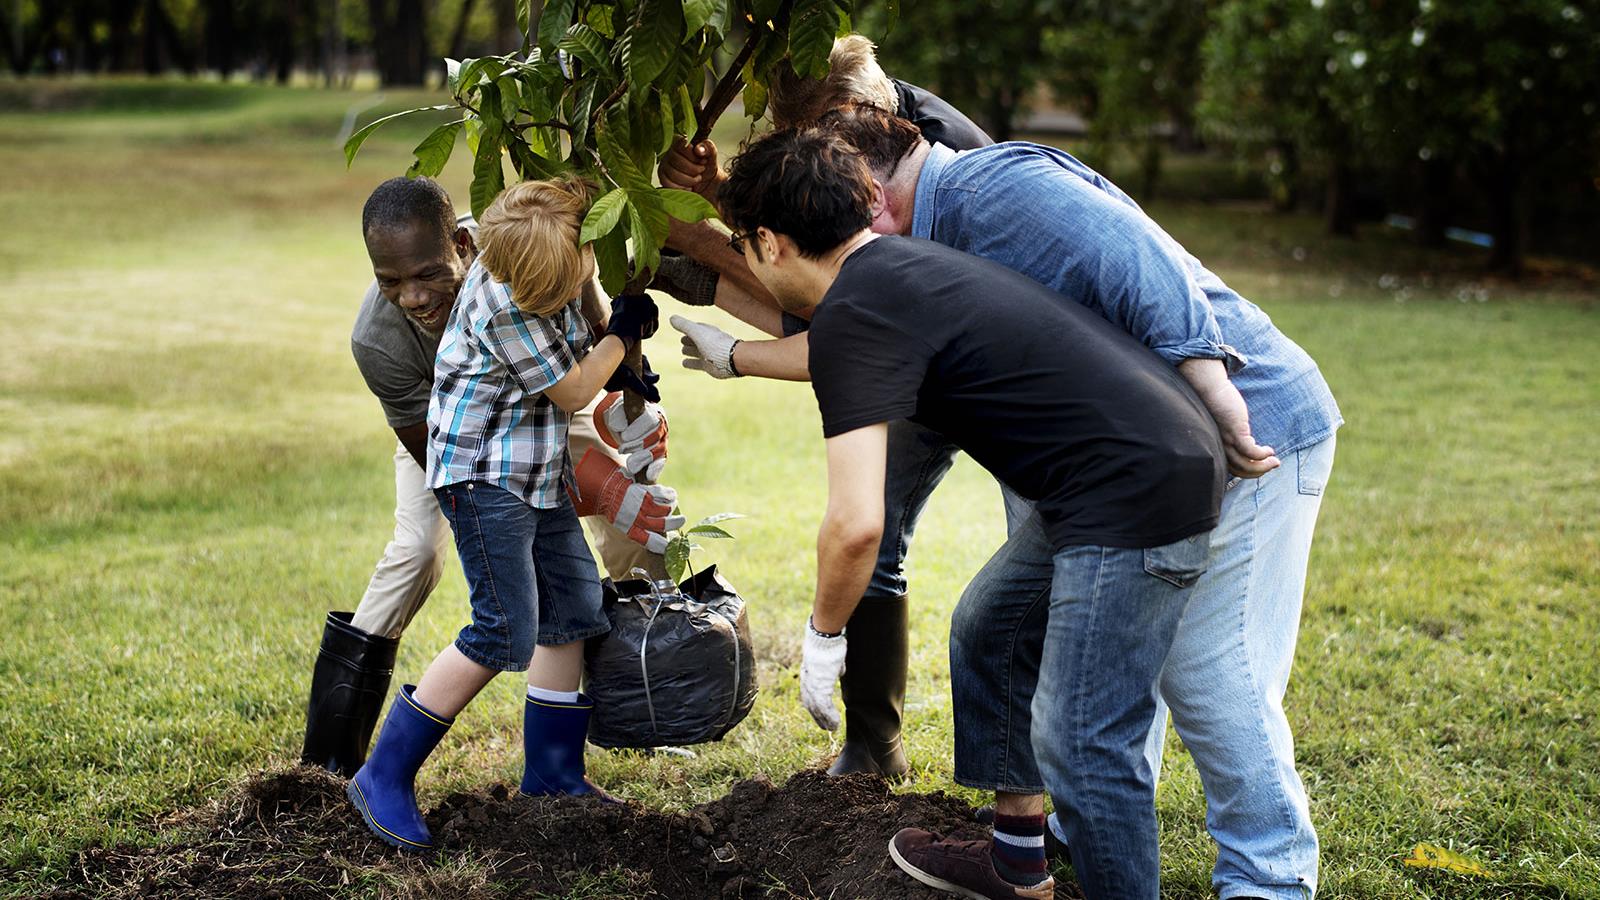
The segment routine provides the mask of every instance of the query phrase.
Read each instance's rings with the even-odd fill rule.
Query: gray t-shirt
[[[367,290],[351,336],[352,353],[368,387],[383,407],[389,427],[396,429],[426,423],[436,358],[440,338],[428,335],[412,323],[399,308],[382,297],[375,279]],[[477,223],[469,214],[457,218],[457,226],[467,228],[475,245],[478,237]]]
[[[356,362],[369,389],[380,402],[390,427],[396,429],[426,423],[434,373],[434,365],[440,338],[426,334],[409,320],[400,309],[381,295],[375,280],[366,292],[351,337],[351,348]]]

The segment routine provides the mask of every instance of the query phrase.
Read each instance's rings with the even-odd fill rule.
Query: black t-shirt
[[[994,140],[964,114],[938,96],[917,86],[892,78],[900,107],[896,114],[918,126],[929,142],[942,144],[954,150],[969,150],[993,144]]]
[[[1006,267],[921,239],[885,235],[854,251],[815,311],[810,332],[810,373],[827,437],[906,417],[942,433],[1017,493],[1035,502],[1054,546],[1156,547],[1209,530],[1217,521],[1226,472],[1219,436],[1212,418],[1181,376],[1145,346],[1101,317]]]

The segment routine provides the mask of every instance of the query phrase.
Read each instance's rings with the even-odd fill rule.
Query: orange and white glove
[[[658,480],[667,460],[668,423],[663,410],[658,404],[646,403],[640,416],[629,424],[620,392],[612,392],[604,397],[597,406],[594,413],[595,428],[601,440],[609,446],[618,450],[624,460],[623,467],[630,475],[640,481],[653,484]]]
[[[597,448],[589,448],[575,468],[576,491],[572,499],[579,516],[602,516],[630,539],[656,554],[665,553],[668,533],[684,526],[685,517],[672,514],[677,498],[673,488],[636,483],[622,467]]]

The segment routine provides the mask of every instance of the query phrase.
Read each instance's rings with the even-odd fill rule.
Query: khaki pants
[[[424,473],[406,449],[398,443],[394,457],[396,494],[395,531],[355,612],[352,624],[368,634],[399,638],[440,579],[446,550],[453,538],[432,491],[426,488]],[[603,518],[593,516],[584,518],[592,547],[613,579],[625,578],[634,566],[642,567],[652,558],[648,552]],[[589,448],[597,448],[621,463],[616,453],[599,439],[592,420],[593,404],[573,416],[569,430],[569,452],[575,464]]]

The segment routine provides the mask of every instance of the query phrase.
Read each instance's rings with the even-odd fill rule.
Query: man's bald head
[[[475,252],[469,233],[456,225],[454,209],[449,196],[438,183],[426,177],[412,178],[396,177],[383,182],[370,195],[363,209],[363,235],[380,293],[423,330],[431,334],[441,333]]]

